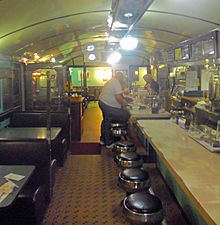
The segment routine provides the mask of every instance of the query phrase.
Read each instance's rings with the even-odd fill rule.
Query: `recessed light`
[[[91,54],[90,53],[88,57],[90,61],[94,61],[96,59],[96,55],[92,53]]]
[[[95,47],[93,44],[89,44],[87,47],[87,51],[92,52],[90,51],[94,51]]]

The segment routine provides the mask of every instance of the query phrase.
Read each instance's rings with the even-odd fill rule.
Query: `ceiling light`
[[[121,54],[118,52],[113,52],[109,57],[107,61],[109,64],[113,64],[118,62],[118,60],[119,62],[121,58]]]
[[[138,40],[136,38],[129,36],[126,37],[122,39],[121,38],[120,44],[121,48],[127,50],[131,50],[136,48],[138,43]]]
[[[55,58],[51,58],[51,62],[55,63],[56,62]]]
[[[133,14],[128,12],[129,13],[125,13],[124,16],[124,17],[129,18],[133,16]]]
[[[92,52],[90,51],[94,51],[95,47],[93,44],[89,44],[87,47],[87,51]]]
[[[110,15],[107,20],[108,26],[108,27],[112,27],[111,26],[113,20],[113,17]]]
[[[36,53],[34,53],[34,59],[36,60],[40,58],[40,56]]]
[[[122,23],[118,21],[115,21],[113,24],[112,29],[113,29],[117,28],[115,29],[120,28],[126,28],[129,26],[126,24]]]
[[[88,57],[90,61],[94,61],[96,59],[96,55],[92,53],[91,54],[90,53]]]

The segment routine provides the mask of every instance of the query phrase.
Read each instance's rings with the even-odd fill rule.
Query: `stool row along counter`
[[[121,206],[124,214],[128,220],[132,225],[158,225],[164,222],[165,211],[163,207],[162,203],[160,199],[154,195],[151,186],[151,180],[149,175],[147,171],[142,168],[143,164],[143,159],[141,155],[136,152],[136,145],[128,140],[127,136],[126,125],[114,123],[112,127],[112,135],[118,139],[123,136],[125,140],[120,140],[116,142],[112,150],[115,162],[121,170],[119,174],[118,181],[118,186],[123,189],[126,193],[126,197],[121,201]]]

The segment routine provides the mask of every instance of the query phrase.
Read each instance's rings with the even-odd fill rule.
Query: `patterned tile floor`
[[[106,224],[111,225],[115,224],[119,225],[124,224],[129,224],[125,219],[121,212],[119,204],[121,200],[125,197],[125,193],[117,187],[118,170],[111,157],[106,154],[102,154],[100,155],[79,155],[69,156],[65,166],[58,171],[57,178],[54,190],[54,195],[43,223],[45,225],[69,225],[73,224],[84,225],[82,224],[90,225],[94,224],[99,225]]]
[[[65,167],[61,168],[58,172],[54,190],[54,194],[43,222],[43,225],[93,225],[91,224],[100,225],[124,225],[122,224],[129,225],[121,211],[120,202],[125,196],[125,192],[117,186],[117,181],[120,170],[113,161],[113,157],[110,151],[103,147],[101,155],[69,155]],[[154,167],[145,164],[144,166],[151,176],[153,189],[156,195],[161,199],[166,210],[166,221],[168,225],[183,225],[187,224],[184,219],[181,212],[169,192],[158,172]]]
[[[43,221],[43,225],[114,225],[129,225],[121,210],[120,202],[127,194],[117,186],[117,181],[120,170],[114,162],[112,153],[103,146],[100,155],[68,155],[68,157],[64,167],[59,169],[57,173],[53,197]],[[149,172],[152,182],[152,187],[154,192],[162,201],[165,208],[167,225],[185,225],[187,224],[176,202],[168,190],[157,169],[146,163],[143,167]],[[85,115],[84,134],[81,142],[98,142],[100,133],[101,114],[96,101],[92,104],[90,104]],[[130,132],[131,138],[137,146],[137,152],[144,152],[144,149],[135,135],[135,132]]]

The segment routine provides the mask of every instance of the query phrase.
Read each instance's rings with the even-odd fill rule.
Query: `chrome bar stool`
[[[114,142],[119,141],[122,139],[123,136],[125,140],[126,138],[127,140],[126,134],[127,136],[127,123],[123,123],[115,122],[116,123],[112,123],[111,127],[111,131],[112,133],[114,138]]]
[[[138,168],[129,168],[124,170],[119,173],[118,182],[118,186],[122,188],[122,189],[126,191],[127,196],[132,193],[139,192],[147,192],[151,185],[151,180],[149,175],[148,172]]]
[[[143,159],[142,158],[138,153],[134,152],[123,152],[117,155],[116,156],[114,160],[118,166],[124,169],[127,168],[138,168],[142,167],[143,163]]]
[[[126,152],[136,152],[136,145],[133,143],[129,141],[118,141],[117,143],[116,141],[114,148],[112,150],[119,154],[119,153]]]
[[[165,214],[162,204],[161,200],[157,197],[151,194],[147,193],[140,192],[136,192],[136,193],[131,194],[125,198],[122,204],[123,210],[124,213],[126,217],[132,225],[159,225],[163,221]]]

